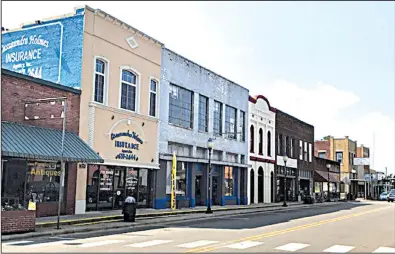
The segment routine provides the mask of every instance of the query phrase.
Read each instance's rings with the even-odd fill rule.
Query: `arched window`
[[[259,154],[262,155],[263,153],[263,131],[261,128],[259,131]]]
[[[252,124],[250,127],[250,152],[253,153],[254,153],[254,127]]]
[[[270,158],[271,156],[271,133],[272,132],[268,131],[267,136],[267,154]]]
[[[121,108],[133,111],[136,111],[137,103],[137,75],[132,72],[128,70],[122,70],[121,85]]]

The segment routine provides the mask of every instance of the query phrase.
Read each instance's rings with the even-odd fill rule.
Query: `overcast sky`
[[[394,143],[394,93],[395,60],[394,43],[395,5],[394,1],[382,2],[208,2],[137,2],[132,1],[118,2],[113,1],[93,2],[6,2],[2,1],[2,26],[9,28],[17,28],[21,23],[72,12],[75,6],[87,4],[94,8],[98,8],[139,29],[162,42],[169,48],[194,61],[248,88],[251,95],[260,94],[265,95],[273,106],[283,110],[315,126],[315,138],[319,139],[328,134],[338,137],[348,136],[359,143],[373,148],[373,133],[375,133],[374,169],[384,171],[384,167],[388,167],[388,172],[394,173],[395,156]]]

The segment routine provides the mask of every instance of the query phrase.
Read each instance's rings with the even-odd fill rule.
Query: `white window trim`
[[[303,141],[301,140],[299,140],[299,154],[300,152],[299,159],[302,160],[303,160],[304,153],[303,152]]]
[[[312,162],[312,144],[310,143],[308,144],[309,148],[309,152],[308,156],[309,158],[309,162]]]
[[[91,100],[92,101],[96,103],[108,106],[108,87],[109,75],[110,61],[106,58],[102,56],[94,56],[93,65],[93,82],[92,87],[93,87],[92,91],[92,95]],[[105,62],[105,71],[104,75],[105,75],[104,79],[103,98],[103,103],[97,102],[95,100],[95,84],[96,66],[96,62],[97,60],[101,60]]]
[[[148,114],[146,114],[150,117],[157,118],[159,118],[159,108],[160,110],[159,103],[159,98],[160,84],[159,79],[156,78],[151,76],[150,78],[149,76],[149,87],[148,104]],[[151,116],[150,114],[150,110],[151,104],[150,106],[151,92],[151,80],[152,80],[156,81],[157,85],[155,95],[156,93],[156,106],[155,111],[156,115],[155,116]]]
[[[304,154],[303,158],[304,156],[304,160],[307,161],[308,161],[308,155],[307,143],[305,140],[304,145]],[[307,153],[307,156],[305,156],[306,155]]]
[[[124,110],[130,112],[140,113],[140,92],[141,78],[141,74],[137,70],[130,66],[120,66],[120,70],[119,89],[119,101],[118,105],[119,109]],[[136,94],[135,107],[135,111],[130,110],[122,108],[121,106],[122,86],[122,73],[124,70],[129,71],[136,75]]]

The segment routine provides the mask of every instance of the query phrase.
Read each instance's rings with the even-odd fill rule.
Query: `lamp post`
[[[284,201],[282,206],[285,207],[287,207],[286,199],[287,195],[286,190],[286,185],[287,169],[286,165],[287,163],[288,158],[285,154],[285,156],[283,156],[285,171],[284,178]]]
[[[214,146],[214,143],[212,138],[209,138],[207,142],[207,147],[209,151],[209,160],[208,177],[208,192],[207,194],[208,198],[206,214],[212,214],[213,212],[211,208],[212,191],[211,184],[212,177],[211,176],[211,156],[212,150]]]
[[[328,170],[328,184],[327,182],[328,191],[327,202],[330,202],[330,170],[331,166],[332,165],[328,164],[326,166]]]

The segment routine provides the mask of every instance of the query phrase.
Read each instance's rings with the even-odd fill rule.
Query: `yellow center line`
[[[188,250],[183,253],[209,252],[230,244],[239,243],[245,241],[259,240],[259,239],[271,237],[288,233],[292,232],[322,225],[329,223],[343,220],[364,215],[367,214],[387,209],[392,207],[383,207],[385,208],[380,208],[348,215],[343,216],[331,219],[324,220],[308,224],[297,226],[292,228],[275,231],[261,234],[230,241],[226,243],[216,245],[209,247],[202,247]]]

